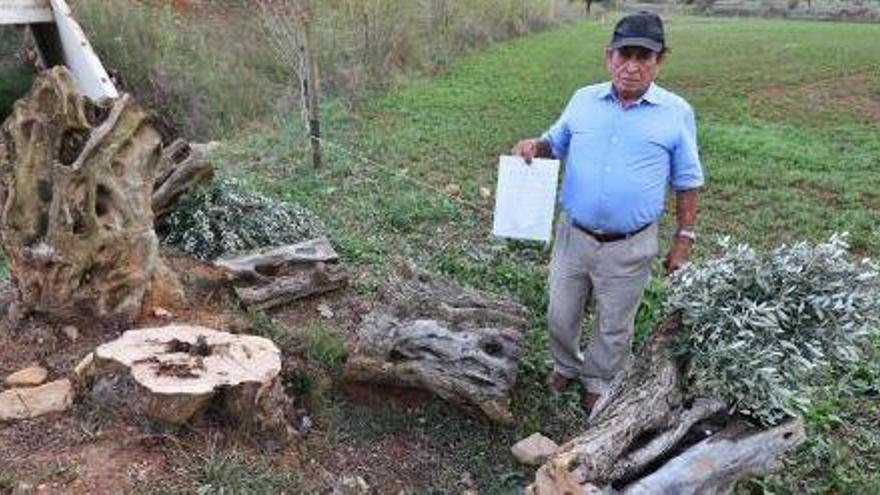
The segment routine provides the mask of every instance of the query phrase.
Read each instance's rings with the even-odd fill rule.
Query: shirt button
[[[616,138],[618,137],[614,136],[611,138],[611,142],[614,143],[616,143],[618,139]]]
[[[606,167],[605,170],[606,172],[610,172],[610,167]]]

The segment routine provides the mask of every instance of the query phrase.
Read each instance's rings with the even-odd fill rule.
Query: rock
[[[29,387],[41,385],[45,381],[48,376],[48,371],[44,368],[36,365],[18,371],[8,376],[5,381],[7,385],[14,387]]]
[[[365,495],[370,493],[370,487],[361,476],[344,476],[340,481],[334,493],[340,495]]]
[[[331,319],[334,317],[334,313],[328,304],[319,304],[316,309],[321,316],[326,319]]]
[[[491,190],[489,188],[485,187],[480,187],[479,191],[480,195],[483,199],[487,199],[491,198],[492,194]]]
[[[14,490],[12,491],[12,495],[23,495],[30,494],[34,492],[34,487],[31,483],[21,482],[16,485]]]
[[[537,432],[518,442],[511,448],[511,452],[520,463],[533,466],[537,466],[543,464],[549,456],[553,455],[559,446],[552,440]]]
[[[172,313],[166,309],[161,307],[157,307],[153,309],[153,312],[154,316],[158,318],[169,319],[173,317]]]
[[[75,326],[71,325],[67,325],[62,328],[62,333],[72,342],[76,342],[79,336],[79,331]]]
[[[461,191],[461,189],[459,185],[455,183],[448,183],[450,184],[446,185],[445,190],[450,196],[452,196],[456,197],[460,195]]]
[[[73,390],[70,380],[62,379],[41,386],[29,388],[16,388],[0,393],[0,421],[5,421],[32,418],[55,412],[63,412],[71,406],[73,399]]]

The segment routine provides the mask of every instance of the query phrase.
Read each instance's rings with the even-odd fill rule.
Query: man
[[[533,157],[553,157],[566,160],[561,199],[562,210],[556,229],[550,273],[550,297],[548,322],[554,369],[547,383],[556,392],[579,380],[583,387],[582,404],[588,415],[596,401],[606,391],[612,378],[625,367],[631,350],[635,316],[645,288],[650,279],[651,262],[658,252],[658,222],[663,212],[667,183],[676,192],[677,226],[664,266],[669,274],[688,261],[695,238],[698,191],[704,181],[697,148],[694,112],[685,100],[653,83],[667,55],[663,23],[657,14],[641,12],[620,19],[604,56],[611,81],[586,87],[577,91],[556,123],[539,138],[522,140],[513,149],[530,164]],[[585,353],[580,352],[579,337],[586,303],[591,300],[595,309],[593,334]]]

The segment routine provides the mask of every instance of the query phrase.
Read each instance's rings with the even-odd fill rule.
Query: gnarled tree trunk
[[[350,352],[345,371],[346,380],[425,389],[470,411],[479,412],[495,422],[511,423],[513,418],[509,410],[509,394],[516,381],[520,361],[522,333],[527,324],[528,311],[519,304],[462,287],[436,276],[421,271],[401,262],[396,277],[383,287],[380,306],[364,319],[350,343]]]
[[[105,105],[89,101],[78,92],[71,74],[62,66],[46,72],[36,80],[29,94],[16,104],[0,135],[0,192],[2,241],[18,296],[18,313],[43,313],[58,319],[67,319],[79,316],[128,319],[135,317],[158,262],[158,241],[153,229],[153,214],[150,206],[155,167],[161,155],[161,136],[149,123],[147,114],[127,95]]]

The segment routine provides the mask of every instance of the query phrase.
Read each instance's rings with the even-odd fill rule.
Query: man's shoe
[[[550,374],[547,381],[547,385],[553,393],[560,393],[573,383],[576,381],[572,378],[567,377],[555,371]]]
[[[601,397],[601,395],[599,394],[584,390],[581,397],[581,406],[586,416],[589,418],[596,404]]]

